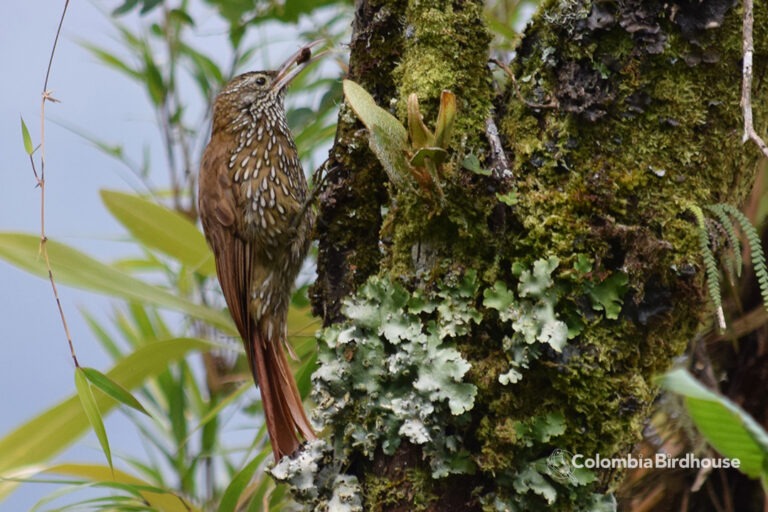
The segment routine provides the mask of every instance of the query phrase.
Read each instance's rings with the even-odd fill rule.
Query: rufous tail
[[[286,455],[290,455],[297,451],[301,444],[300,434],[305,440],[313,440],[317,438],[306,415],[298,389],[279,339],[268,339],[256,328],[250,344],[248,358],[251,370],[260,390],[268,433],[276,462]]]

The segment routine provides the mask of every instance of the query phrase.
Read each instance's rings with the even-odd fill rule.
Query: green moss
[[[738,13],[730,11],[722,27],[700,33],[696,44],[662,13],[650,16],[659,29],[644,39],[618,24],[590,30],[583,2],[547,2],[544,20],[532,25],[513,65],[522,97],[537,104],[556,102],[557,108],[530,107],[511,90],[499,104],[499,124],[510,161],[513,179],[480,176],[460,168],[462,157],[471,151],[486,165],[484,124],[491,102],[486,65],[487,34],[480,17],[481,2],[410,2],[404,13],[402,53],[395,69],[396,93],[379,104],[392,107],[404,121],[407,94],[417,93],[427,125],[434,122],[440,90],[451,89],[460,101],[456,133],[440,184],[443,197],[392,189],[380,235],[384,252],[380,274],[400,276],[408,293],[435,298],[434,293],[461,288],[456,282],[472,268],[477,274],[477,295],[465,298],[464,310],[476,312],[483,319],[449,341],[473,367],[462,378],[477,389],[471,411],[459,421],[442,410],[439,424],[459,437],[472,464],[457,455],[456,473],[488,503],[513,504],[522,510],[583,509],[596,498],[591,493],[612,491],[620,474],[603,472],[593,485],[550,483],[559,500],[552,506],[543,490],[520,484],[532,475],[551,480],[541,463],[556,447],[586,456],[625,453],[637,440],[656,391],[651,380],[682,352],[705,312],[705,290],[699,266],[695,226],[684,215],[686,203],[740,202],[750,186],[756,152],[741,145],[739,101],[740,23]],[[550,256],[560,260],[552,288],[556,317],[565,321],[572,336],[564,347],[540,346],[519,381],[503,384],[499,380],[514,361],[514,334],[501,310],[484,306],[482,293],[500,280],[516,298],[519,314],[534,325],[545,323],[545,313],[520,307],[520,270]],[[372,511],[418,504],[437,511],[435,496],[443,496],[451,477],[432,480],[426,468],[435,458],[426,445],[403,443],[369,465],[359,457]],[[370,391],[360,398],[341,385],[339,395],[360,402],[345,409],[342,429],[361,416],[370,422]],[[435,328],[435,310],[416,312],[403,308],[400,317],[426,328]],[[412,456],[417,473],[391,472],[404,452]],[[364,351],[358,338],[340,359],[348,363]],[[519,200],[514,206],[500,205],[495,193],[512,191]],[[558,427],[545,436],[535,433],[543,418]],[[719,56],[716,62],[693,62],[705,50]],[[382,360],[403,349],[397,341],[383,350]],[[378,446],[362,448],[358,438],[354,450],[369,458]],[[755,25],[768,31],[767,18],[762,12]],[[755,104],[765,104],[766,90],[757,90]],[[386,435],[402,438],[399,422]],[[366,336],[377,339],[383,335],[369,326]],[[402,390],[408,381],[399,373],[396,381]],[[379,425],[367,424],[370,432],[380,432]],[[764,57],[768,43],[758,42]],[[375,364],[367,375],[376,378]]]
[[[448,261],[468,257],[465,263],[479,264],[474,268],[483,269],[478,241],[490,239],[489,234],[483,227],[492,205],[481,182],[473,179],[457,164],[470,149],[482,154],[487,145],[482,127],[491,110],[490,73],[487,66],[489,34],[482,17],[483,2],[410,2],[405,17],[405,42],[402,58],[394,73],[399,85],[398,115],[403,122],[406,117],[406,100],[411,93],[417,94],[424,118],[428,124],[434,123],[438,110],[441,90],[450,90],[457,96],[458,112],[451,148],[452,159],[443,169],[444,178],[440,184],[444,198],[430,199],[417,192],[400,190],[382,230],[382,237],[393,241],[387,267],[390,272],[408,274],[421,264],[415,257],[422,248],[429,253],[430,262],[438,262],[438,270],[431,273],[437,277],[454,266]]]
[[[370,475],[365,485],[365,490],[367,498],[366,509],[375,512],[382,512],[403,507],[410,511],[419,512],[430,510],[430,505],[437,501],[438,497],[434,493],[434,481],[430,476],[429,472],[414,468],[409,469],[403,468],[395,475],[387,475],[386,477],[374,475]]]
[[[486,63],[488,56],[488,47],[491,37],[483,21],[483,2],[471,1],[459,3],[443,0],[430,2],[411,2],[406,12],[406,38],[403,59],[394,72],[399,84],[400,96],[398,107],[399,118],[405,119],[407,97],[412,93],[416,93],[422,103],[422,111],[427,119],[434,119],[438,109],[440,92],[446,89],[452,91],[459,100],[459,114],[455,139],[468,136],[467,145],[477,146],[486,144],[475,128],[489,115],[491,104],[489,92],[490,74]]]
[[[381,207],[387,200],[385,186],[386,176],[378,162],[368,149],[368,144],[359,122],[342,109],[340,113],[335,143],[328,160],[328,167],[332,172],[325,184],[314,237],[319,240],[318,262],[318,279],[309,292],[314,312],[328,323],[339,320],[340,299],[352,292],[369,276],[378,272],[381,254],[377,229],[382,224]],[[357,34],[351,44],[349,77],[374,95],[384,105],[397,94],[393,71],[397,64],[404,42],[400,28],[400,22],[406,7],[406,0],[367,2],[360,14],[369,20],[368,29]],[[375,34],[388,34],[384,39]]]
[[[672,358],[682,352],[699,323],[705,301],[701,272],[689,276],[699,266],[695,227],[683,214],[686,202],[741,201],[749,187],[755,151],[741,147],[739,101],[740,58],[739,17],[731,12],[723,29],[702,35],[704,47],[716,48],[720,61],[689,66],[685,58],[696,49],[669,22],[662,27],[674,52],[649,57],[630,35],[616,25],[595,42],[578,21],[580,13],[554,11],[547,26],[537,24],[529,30],[531,44],[520,49],[514,70],[524,98],[540,104],[557,97],[559,109],[535,109],[521,103],[516,94],[508,93],[505,118],[499,126],[515,156],[512,162],[521,234],[506,254],[513,260],[516,254],[555,254],[567,263],[577,253],[585,253],[596,263],[590,276],[572,279],[566,293],[583,328],[571,344],[567,358],[549,358],[534,366],[510,392],[481,374],[495,365],[485,359],[471,375],[477,377],[479,406],[488,408],[480,423],[481,470],[498,474],[519,472],[518,462],[546,454],[546,446],[524,447],[512,426],[565,403],[566,430],[553,445],[576,453],[607,455],[628,449],[639,437],[647,409],[656,392],[650,379],[667,368]],[[620,318],[612,321],[583,307],[583,281],[600,281],[620,269],[629,275],[629,289]],[[599,488],[611,489],[616,477],[605,474]],[[659,309],[649,320],[643,315],[655,308]],[[557,23],[568,36],[558,35]],[[564,73],[571,61],[573,72]],[[477,357],[491,357],[491,350]]]
[[[476,192],[477,183],[464,182],[465,186],[460,183],[445,182],[445,204],[439,205],[409,191],[397,195],[396,204],[385,221],[381,235],[386,239],[391,237],[393,242],[387,264],[388,272],[395,275],[407,275],[415,269],[428,267],[434,280],[454,270],[456,261],[462,262],[462,268],[473,268],[482,272],[490,265],[496,264],[495,245],[487,242],[495,237],[490,231],[486,220],[495,206],[495,201]]]
[[[734,187],[734,181],[722,178],[724,168],[737,173],[754,158],[754,153],[741,151],[740,138],[739,88],[731,81],[723,81],[723,75],[738,79],[740,43],[735,37],[719,43],[720,31],[703,35],[707,48],[715,47],[721,59],[716,63],[691,66],[685,62],[689,53],[699,51],[668,23],[664,28],[668,47],[678,49],[650,59],[647,55],[632,56],[626,48],[634,40],[618,27],[612,28],[612,37],[600,38],[600,45],[566,44],[556,52],[560,59],[548,69],[540,66],[550,52],[547,40],[541,41],[517,62],[516,75],[534,77],[521,85],[523,96],[534,98],[541,88],[565,101],[573,101],[573,93],[581,84],[562,84],[564,59],[572,59],[582,69],[570,78],[586,79],[583,75],[600,63],[612,68],[597,88],[585,92],[584,105],[605,93],[611,101],[598,107],[604,111],[599,122],[588,121],[584,112],[542,111],[539,115],[510,95],[509,112],[502,127],[516,153],[515,168],[525,225],[529,228],[527,243],[536,250],[544,234],[550,234],[543,243],[560,255],[602,239],[604,232],[596,232],[596,224],[646,225],[681,249],[691,247],[691,229],[669,234],[662,231],[679,216],[683,199],[702,203],[743,198],[749,183]],[[680,249],[659,260],[655,271],[690,262],[689,252]],[[560,13],[560,22],[575,39],[574,12]],[[738,16],[729,16],[725,32],[737,35]]]

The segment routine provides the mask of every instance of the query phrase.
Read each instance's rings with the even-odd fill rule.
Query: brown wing
[[[253,327],[248,311],[249,293],[253,264],[253,252],[249,243],[237,236],[236,206],[231,183],[227,170],[226,154],[213,148],[223,146],[212,140],[203,155],[199,180],[199,208],[201,219],[206,237],[214,253],[218,277],[228,307],[235,323],[243,339],[250,340]]]

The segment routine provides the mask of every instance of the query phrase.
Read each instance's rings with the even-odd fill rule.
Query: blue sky
[[[20,115],[25,118],[36,144],[40,138],[40,100],[46,65],[62,2],[39,1],[7,3],[0,21],[0,66],[6,70],[0,106],[0,174],[4,185],[0,189],[0,231],[40,232],[40,195],[20,139]],[[0,434],[4,434],[27,419],[71,393],[73,389],[73,368],[49,284],[0,261],[2,327],[0,369],[1,409]],[[121,136],[143,117],[150,119],[140,91],[99,66],[73,39],[86,36],[97,41],[109,41],[107,20],[89,3],[73,2],[68,14],[51,76],[50,87],[61,103],[46,106],[49,119],[69,120],[106,136]],[[47,156],[47,209],[46,222],[48,236],[101,255],[117,254],[120,250],[104,240],[120,232],[116,223],[101,213],[98,188],[124,188],[116,164],[94,150],[88,143],[52,122],[46,124]],[[109,311],[109,302],[104,298],[64,288],[60,294],[80,357],[91,366],[104,367],[108,360],[97,348],[77,308],[85,307],[103,316]],[[30,485],[21,487],[9,500],[0,504],[0,510],[26,510],[53,488]],[[97,454],[92,438],[69,455],[92,458]]]

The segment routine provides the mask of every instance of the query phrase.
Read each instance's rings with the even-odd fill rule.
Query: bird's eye
[[[267,80],[264,76],[258,76],[255,80],[256,84],[259,86],[263,86],[266,84]]]

